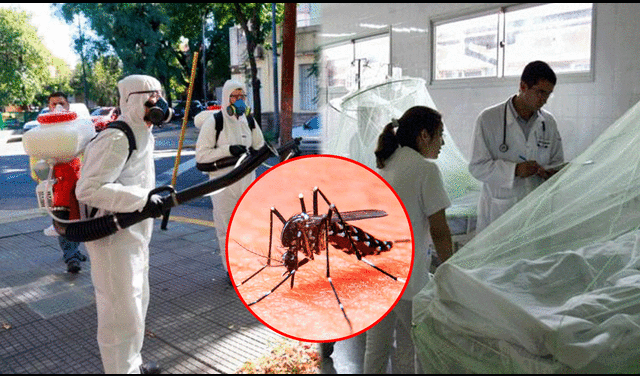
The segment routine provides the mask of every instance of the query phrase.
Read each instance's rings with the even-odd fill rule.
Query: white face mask
[[[60,112],[65,111],[64,107],[60,104],[57,104],[54,109],[54,112]]]

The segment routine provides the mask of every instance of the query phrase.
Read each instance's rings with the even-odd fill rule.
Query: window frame
[[[547,3],[530,3],[526,4],[513,4],[470,11],[463,13],[444,15],[430,19],[430,65],[428,85],[435,88],[490,86],[506,86],[519,83],[520,76],[504,76],[504,49],[499,47],[497,55],[498,60],[497,75],[490,77],[475,77],[448,79],[436,79],[436,27],[445,24],[467,20],[492,15],[498,15],[498,28],[496,36],[499,43],[504,40],[507,32],[505,26],[505,13],[549,4]],[[597,10],[598,4],[592,2],[591,36],[590,66],[589,71],[581,72],[566,72],[556,73],[560,82],[565,83],[595,82]]]
[[[388,62],[387,74],[391,76],[393,61],[393,55],[392,51],[393,41],[391,25],[379,30],[366,33],[355,34],[342,38],[328,42],[322,45],[321,48],[323,56],[322,61],[322,72],[320,76],[321,78],[319,82],[323,85],[327,85],[326,89],[329,91],[333,88],[340,87],[338,86],[329,86],[327,82],[326,71],[325,71],[327,62],[323,50],[338,47],[349,47],[351,50],[351,58],[353,62],[356,55],[356,45],[359,43],[385,37],[389,38],[388,44],[389,44],[388,58],[389,64]]]

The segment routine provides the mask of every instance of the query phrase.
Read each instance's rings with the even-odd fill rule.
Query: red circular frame
[[[304,193],[307,212],[312,212],[312,189],[316,185],[340,211],[367,209],[377,209],[396,206],[392,215],[387,217],[350,222],[382,240],[412,239],[410,243],[398,243],[388,252],[365,257],[378,266],[407,270],[406,274],[398,275],[408,281],[412,271],[414,252],[414,242],[411,225],[406,209],[395,191],[380,175],[361,163],[342,157],[327,155],[316,155],[295,158],[278,165],[258,177],[244,193],[238,202],[231,217],[226,239],[226,260],[232,281],[236,284],[259,269],[255,260],[260,258],[246,251],[243,247],[266,254],[268,249],[270,208],[272,204],[286,219],[301,212],[299,193]],[[351,333],[326,278],[326,256],[324,251],[313,260],[301,267],[296,274],[295,287],[291,289],[289,280],[261,302],[249,307],[247,302],[258,298],[282,280],[284,268],[279,268],[277,272],[270,272],[271,278],[253,279],[236,289],[241,301],[260,322],[281,335],[297,340],[308,342],[331,342],[347,339],[360,334],[378,323],[393,309],[406,289],[407,281],[399,287],[397,282],[361,262],[354,256],[329,246],[332,279],[341,301],[353,325]],[[365,187],[354,192],[354,196],[368,196],[364,200],[373,204],[355,204],[351,207],[334,192],[348,192],[351,186]],[[272,255],[277,258],[281,255],[280,232],[283,223],[274,216]],[[368,177],[378,190],[384,187],[386,192],[377,197],[366,191],[366,184],[356,180]],[[280,181],[276,199],[273,191],[256,193],[253,188],[260,188],[268,180],[273,180],[266,185]],[[340,171],[326,167],[346,163],[354,170],[347,176],[340,175]],[[360,318],[364,320],[371,315],[355,315],[373,304],[378,313],[363,324]],[[397,227],[396,232],[406,234],[401,238],[390,238],[380,229],[393,231]],[[319,197],[319,214],[325,214],[328,207],[324,201]],[[293,164],[303,164],[306,168],[315,163],[317,168],[302,171]],[[322,185],[334,179],[337,191]],[[368,296],[372,301],[358,301],[351,296]],[[250,228],[261,233],[246,235],[244,229]],[[246,243],[237,239],[240,233],[250,239]],[[377,296],[393,289],[395,296]],[[307,311],[313,308],[317,317],[310,317]],[[316,291],[322,294],[321,299],[314,295]],[[249,259],[255,265],[245,266]],[[247,292],[248,287],[252,282],[256,284]],[[252,295],[250,300],[245,301],[245,295]],[[298,175],[292,179],[289,175],[294,172]],[[396,198],[396,203],[390,202],[391,197]],[[402,258],[410,252],[410,259]],[[267,196],[274,201],[265,202]],[[344,272],[339,265],[346,265]],[[251,203],[245,202],[245,198],[251,199]],[[244,207],[256,202],[256,206]],[[388,199],[381,203],[380,197]],[[253,239],[259,239],[255,245]]]

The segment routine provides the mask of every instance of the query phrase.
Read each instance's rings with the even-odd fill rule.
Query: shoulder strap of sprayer
[[[217,144],[220,133],[222,130],[224,125],[222,111],[217,111],[219,112],[214,113],[215,124],[216,134],[215,139],[215,143],[214,147],[217,147]],[[248,124],[251,131],[255,128],[255,122],[254,118],[250,115],[247,115]]]
[[[126,161],[132,156],[133,151],[137,149],[137,147],[134,133],[130,127],[127,123],[123,121],[118,120],[108,124],[106,128],[111,128],[120,130],[125,133],[129,143],[129,153]]]
[[[135,139],[135,135],[130,127],[126,122],[122,121],[113,121],[106,126],[103,130],[109,128],[117,129],[121,131],[126,135],[129,145],[129,152],[127,158],[127,162],[131,156],[133,152],[137,147]],[[85,207],[87,217],[92,218],[97,214],[98,208]],[[94,139],[98,136],[96,135]]]

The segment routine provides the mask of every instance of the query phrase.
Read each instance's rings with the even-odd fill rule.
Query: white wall
[[[564,141],[565,157],[568,161],[580,154],[610,125],[640,100],[640,16],[640,4],[613,4],[605,3],[596,5],[595,62],[595,79],[588,82],[563,83],[560,75],[553,97],[544,107],[555,115]],[[323,3],[321,43],[326,43],[339,38],[326,35],[353,33],[360,34],[373,31],[376,25],[392,25],[392,62],[395,67],[401,67],[405,76],[419,77],[430,80],[430,19],[467,14],[496,7],[497,4],[373,4],[369,6],[358,4]],[[445,122],[456,143],[467,159],[471,151],[471,134],[476,117],[482,109],[505,100],[508,96],[517,92],[518,84],[517,80],[499,84],[452,87],[430,86],[429,91],[439,111],[443,113]]]

